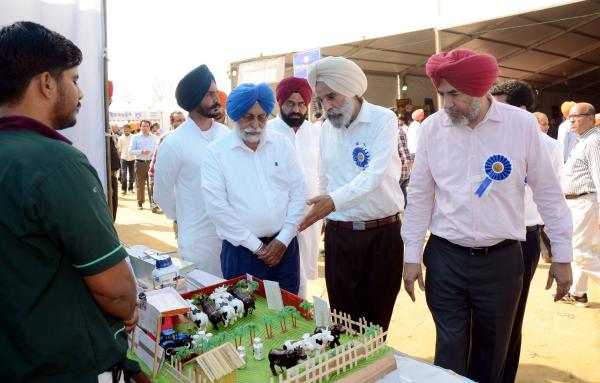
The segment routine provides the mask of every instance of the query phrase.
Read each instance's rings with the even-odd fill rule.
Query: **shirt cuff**
[[[409,245],[405,244],[404,259],[404,263],[416,263],[420,264],[422,260],[422,258],[423,244]]]
[[[334,211],[337,211],[342,210],[348,207],[349,206],[345,206],[345,203],[348,197],[346,192],[345,187],[342,187],[329,194],[329,195],[332,199],[334,203]]]
[[[245,247],[249,250],[254,253],[259,249],[262,244],[262,243],[255,235],[251,234],[250,234],[248,238],[241,243],[241,245]]]
[[[277,240],[283,243],[286,247],[290,244],[291,240],[295,237],[297,233],[297,226],[290,223],[286,223],[280,231],[280,232],[276,237]]]
[[[572,262],[573,258],[573,253],[572,248],[570,244],[554,243],[551,242],[552,254],[552,261],[556,263],[568,263]]]

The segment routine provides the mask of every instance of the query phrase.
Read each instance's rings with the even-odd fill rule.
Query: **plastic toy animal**
[[[320,333],[324,330],[328,330],[333,338],[334,338],[332,342],[330,344],[331,349],[340,345],[340,341],[339,340],[341,335],[346,333],[346,330],[342,325],[338,324],[334,324],[326,327],[322,326],[316,327],[314,334]]]
[[[222,313],[209,302],[207,296],[200,297],[200,303],[204,312],[208,317],[215,330],[218,330],[218,323],[223,322],[224,324],[224,319]]]
[[[245,316],[250,313],[252,313],[255,308],[255,303],[253,299],[248,295],[240,291],[233,286],[228,286],[227,290],[232,296],[238,299],[243,303],[244,307],[244,316]]]
[[[294,366],[298,364],[301,359],[305,359],[308,357],[304,352],[300,346],[296,348],[291,350],[285,350],[277,348],[274,348],[269,351],[268,358],[270,363],[270,367],[273,374],[276,377],[277,373],[275,369],[275,365],[279,366],[282,372],[284,367],[287,369]]]

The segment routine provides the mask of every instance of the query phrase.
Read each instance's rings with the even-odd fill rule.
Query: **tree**
[[[312,304],[306,300],[303,300],[299,305],[300,308],[304,311],[305,315],[304,314],[305,318],[306,318],[310,320],[311,318],[311,311],[313,307],[313,304]]]
[[[246,326],[246,327],[248,330],[249,338],[251,346],[253,342],[253,340],[256,336],[256,329],[257,327],[255,323],[253,322],[249,322]]]
[[[285,306],[283,310],[286,313],[290,315],[292,322],[292,327],[295,328],[297,327],[296,319],[299,313],[295,306]]]
[[[277,319],[279,320],[281,328],[281,333],[285,333],[289,330],[287,330],[286,317],[286,310],[284,307],[277,315]]]
[[[265,326],[267,340],[273,338],[272,324],[274,320],[273,319],[271,316],[266,316],[262,318],[262,321]]]

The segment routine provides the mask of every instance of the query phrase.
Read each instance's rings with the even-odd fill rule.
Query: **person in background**
[[[131,193],[133,193],[133,187],[135,176],[134,165],[135,167],[135,157],[131,154],[129,150],[133,136],[131,133],[131,129],[129,124],[123,124],[123,134],[117,142],[117,149],[120,155],[121,181],[121,187],[122,195],[126,195],[127,189]]]
[[[407,138],[407,145],[413,159],[414,160],[415,153],[417,152],[417,147],[421,132],[421,123],[424,118],[424,109],[418,109],[412,112],[412,118],[413,120],[408,127],[406,132]]]
[[[153,123],[150,128],[150,133],[158,137],[159,135],[160,128],[160,124],[158,123]]]
[[[136,179],[137,205],[139,210],[143,210],[143,203],[145,202],[146,184],[148,177],[149,166],[151,161],[151,157],[156,147],[157,137],[150,133],[150,122],[146,120],[142,120],[140,123],[141,131],[133,137],[129,150],[135,157],[135,171]]]
[[[79,382],[83,383],[124,382],[123,371],[128,374],[139,371],[139,366],[126,359],[128,345],[127,334],[137,324],[136,286],[125,260],[128,254],[121,244],[113,225],[100,179],[85,155],[59,132],[75,125],[83,96],[78,84],[78,67],[82,60],[82,51],[65,37],[33,22],[22,21],[3,27],[0,32],[0,156],[2,167],[0,174],[0,262],[2,266],[2,288],[0,292],[0,375],[3,382]]]
[[[218,94],[220,106],[220,107],[216,117],[215,116],[215,121],[226,126],[227,126],[227,118],[226,107],[227,94],[219,89]]]

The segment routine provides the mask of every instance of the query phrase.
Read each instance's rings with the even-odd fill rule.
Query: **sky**
[[[107,0],[108,68],[109,78],[115,85],[111,111],[130,111],[153,110],[168,112],[178,109],[173,94],[178,81],[188,72],[201,64],[206,64],[211,70],[220,89],[230,92],[229,62],[261,56],[302,51],[314,48],[428,28],[437,25],[444,27],[459,25],[475,20],[483,20],[566,2],[570,0],[417,0],[303,0],[299,2],[280,0],[230,0],[226,1],[188,0]]]

